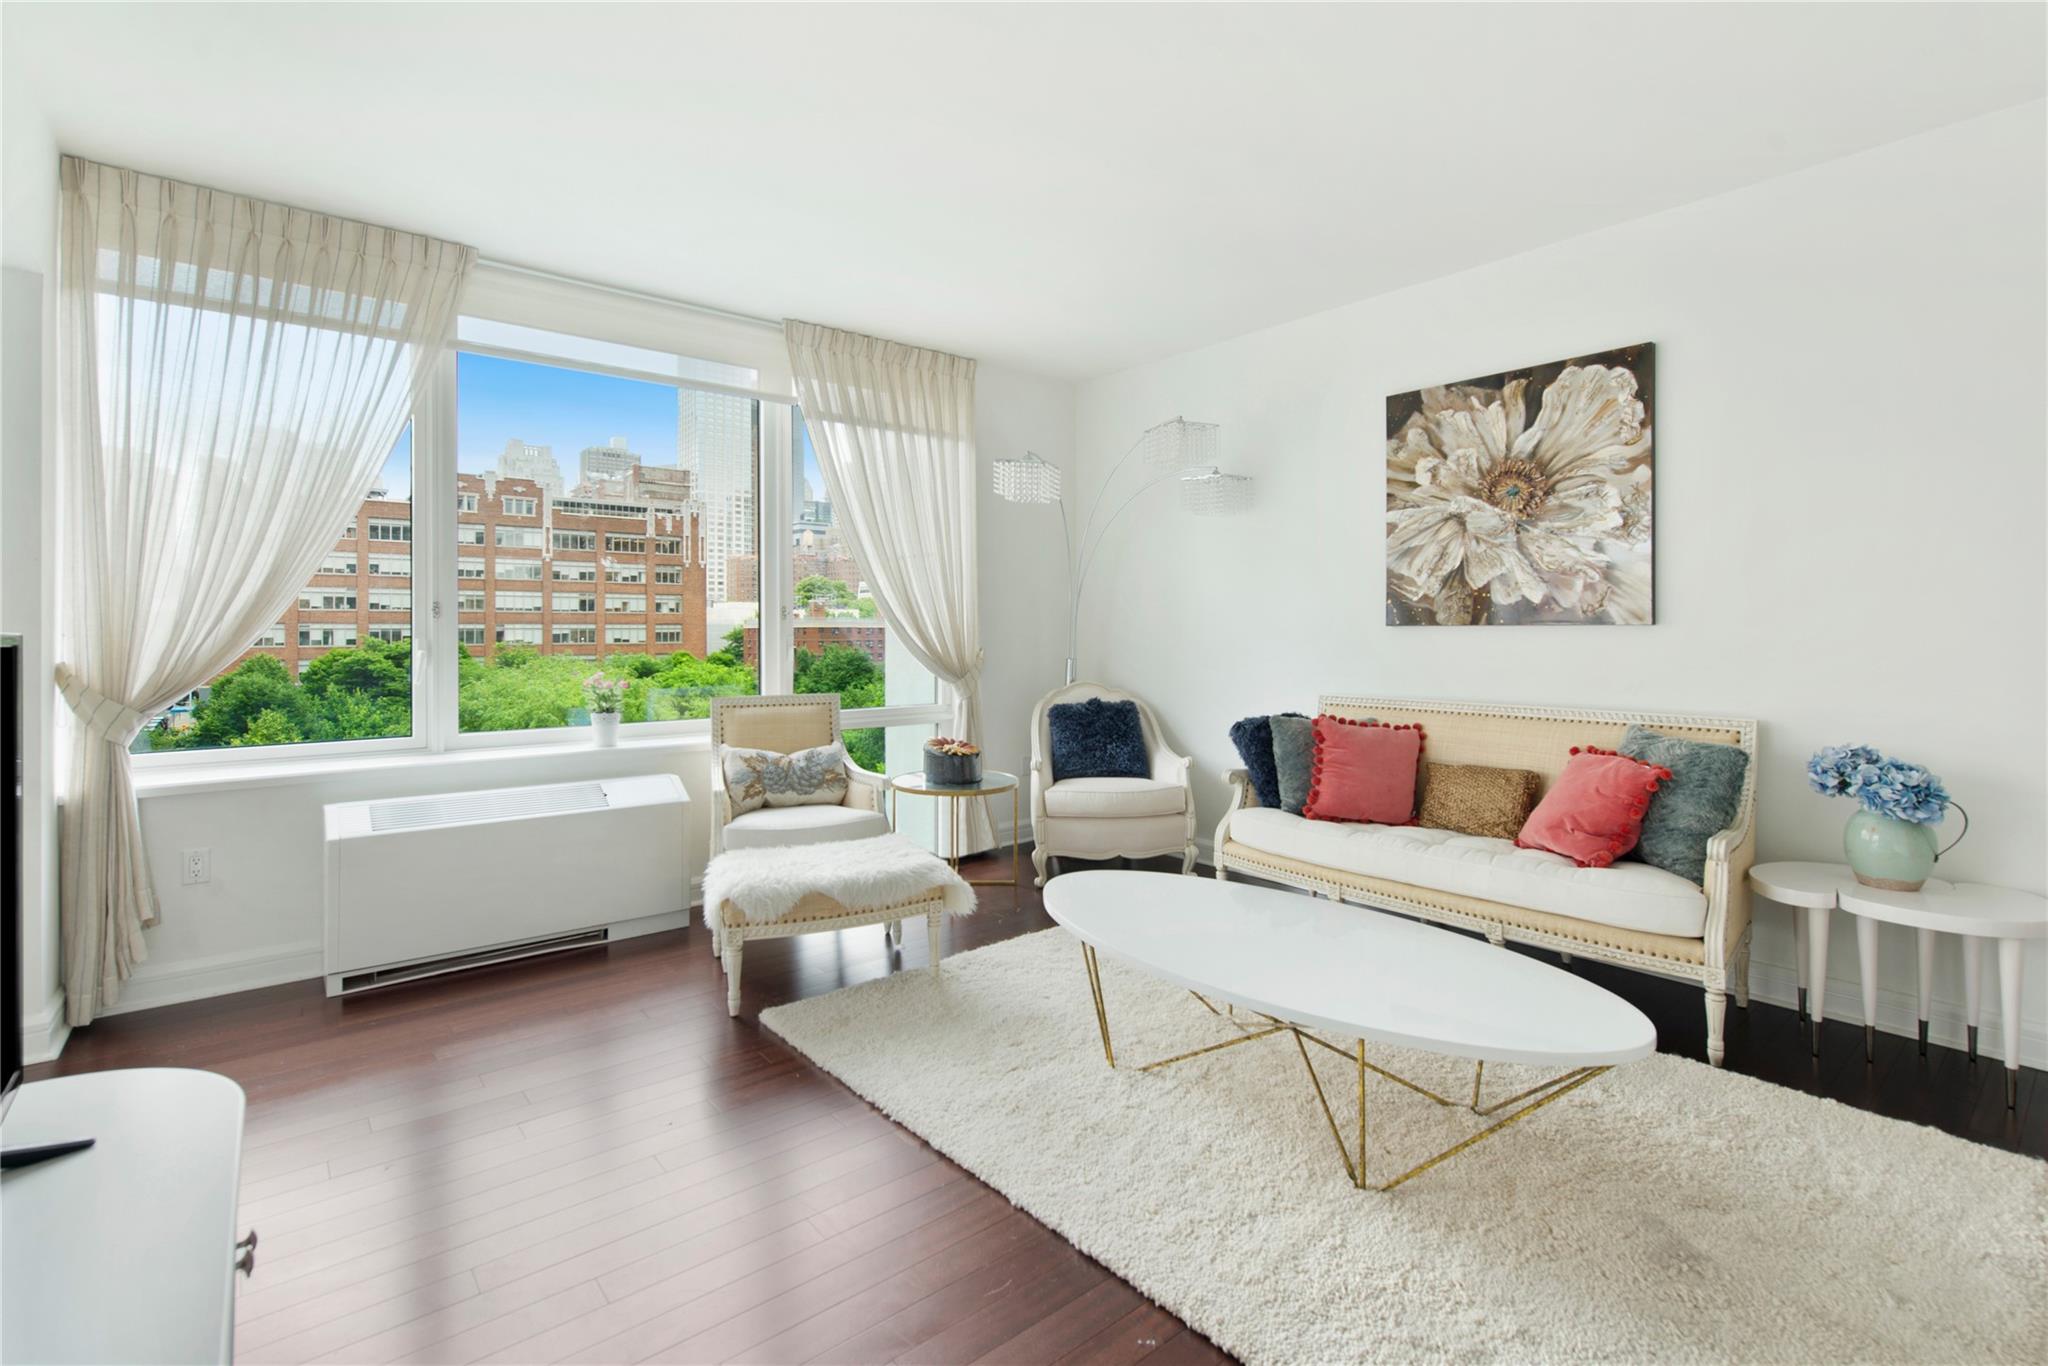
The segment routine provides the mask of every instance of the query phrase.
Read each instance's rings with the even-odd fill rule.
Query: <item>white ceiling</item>
[[[767,317],[800,316],[1068,377],[1098,374],[1470,266],[2044,95],[2044,8],[2038,4],[1158,6],[9,5],[5,7],[5,81],[26,83],[65,151],[470,242],[488,257]]]

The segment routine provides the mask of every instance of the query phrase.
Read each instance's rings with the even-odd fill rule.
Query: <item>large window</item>
[[[582,682],[597,669],[628,678],[625,721],[664,730],[701,727],[714,697],[770,691],[836,692],[844,704],[849,751],[872,768],[915,767],[916,745],[947,713],[932,678],[892,642],[844,544],[778,363],[779,338],[731,341],[759,369],[644,349],[649,338],[731,335],[630,312],[598,292],[535,297],[535,312],[598,330],[615,319],[632,345],[467,316],[458,321],[456,350],[424,379],[420,403],[376,482],[285,610],[229,669],[152,721],[134,748],[170,763],[176,751],[255,751],[347,741],[395,750],[567,739],[587,723]]]
[[[726,564],[753,551],[759,479],[760,400],[542,360],[461,351],[456,360],[456,505],[459,518],[492,528],[481,577],[494,596],[494,613],[539,613],[533,637],[496,623],[489,647],[465,647],[459,678],[459,730],[468,733],[586,725],[583,685],[595,658],[603,671],[632,679],[623,710],[627,723],[704,718],[712,697],[757,692],[758,672],[724,638],[759,622],[758,582],[730,579]],[[524,578],[544,563],[553,584],[605,586],[606,591],[509,592],[495,587],[509,564]],[[658,573],[675,586],[663,621],[681,628],[657,632],[645,585]],[[459,512],[473,494],[479,511]],[[540,555],[507,560],[511,550]],[[530,520],[508,526],[501,515]]]
[[[139,754],[410,737],[413,733],[413,661],[410,593],[372,585],[371,575],[393,573],[390,563],[409,561],[413,429],[408,426],[390,452],[378,482],[330,552],[324,556],[282,621],[264,630],[230,668],[150,721],[130,747]]]
[[[789,520],[790,592],[786,607],[790,623],[793,691],[800,693],[837,692],[844,710],[927,705],[938,702],[935,678],[899,643],[893,643],[846,544],[806,430],[800,419],[793,425],[789,457],[791,506]],[[873,756],[880,761],[880,735],[872,740]]]

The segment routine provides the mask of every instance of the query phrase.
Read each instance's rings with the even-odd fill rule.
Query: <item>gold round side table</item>
[[[978,783],[964,785],[941,785],[928,783],[922,771],[892,776],[886,781],[890,792],[890,827],[894,829],[901,794],[947,799],[948,864],[957,872],[967,813],[964,799],[982,798],[993,831],[994,823],[993,812],[987,807],[987,799],[1008,792],[1012,797],[1012,850],[1013,872],[1011,879],[967,879],[972,885],[1021,887],[1021,857],[1018,836],[1020,815],[1019,780],[1015,774],[986,770]]]

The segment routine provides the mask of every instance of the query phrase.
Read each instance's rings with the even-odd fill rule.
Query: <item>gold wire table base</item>
[[[950,793],[942,789],[898,787],[892,778],[888,784],[889,809],[887,813],[890,829],[896,830],[900,792],[909,791],[915,795],[934,796],[946,802],[949,840],[947,859],[949,867],[957,874],[961,860],[958,852],[965,839],[967,820],[961,802],[979,797],[994,831],[993,809],[989,805],[990,797],[1002,794],[1000,789],[987,794],[978,790],[961,793]],[[963,878],[971,886],[1008,887],[1021,894],[1021,827],[1020,784],[1013,782],[1008,790],[1012,798],[1012,875],[1010,879],[988,878]]]
[[[1234,1006],[1226,1015],[1198,992],[1189,993],[1213,1014],[1236,1025],[1243,1032],[1232,1038],[1138,1066],[1139,1071],[1153,1071],[1243,1044],[1283,1034],[1291,1036],[1329,1129],[1348,1179],[1358,1189],[1386,1192],[1475,1146],[1611,1069],[1608,1065],[1576,1067],[1490,1105],[1481,1106],[1484,1061],[1476,1062],[1470,1103],[1452,1101],[1407,1078],[1367,1061],[1363,1039],[1351,1049],[1340,1047],[1307,1030],[1261,1012],[1254,1017],[1263,1025],[1248,1025],[1236,1019]],[[1445,1108],[1461,1108],[1484,1119],[1509,1111],[1487,1127],[1379,1184],[1368,1180],[1366,1079],[1368,1072],[1393,1082]],[[1306,1047],[1312,1043],[1344,1058],[1355,1066],[1357,1095],[1355,1159]],[[1095,948],[1084,943],[1082,951],[1105,1058],[1111,1068],[1117,1067]]]

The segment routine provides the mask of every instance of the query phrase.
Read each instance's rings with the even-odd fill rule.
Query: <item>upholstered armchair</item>
[[[728,848],[806,844],[869,837],[889,832],[884,805],[884,778],[847,761],[848,789],[841,805],[766,806],[734,816],[725,786],[722,751],[726,746],[790,753],[842,740],[839,697],[834,694],[716,698],[711,705],[711,815],[710,852],[713,857]]]
[[[1196,858],[1195,815],[1189,760],[1167,748],[1153,712],[1142,699],[1119,689],[1086,682],[1065,685],[1042,698],[1035,709],[1032,726],[1031,789],[1036,885],[1044,886],[1050,859],[1063,856],[1092,859],[1181,855],[1184,874],[1192,870]],[[1151,769],[1148,777],[1095,777],[1059,779],[1052,769],[1048,712],[1053,706],[1095,698],[1136,703]]]

